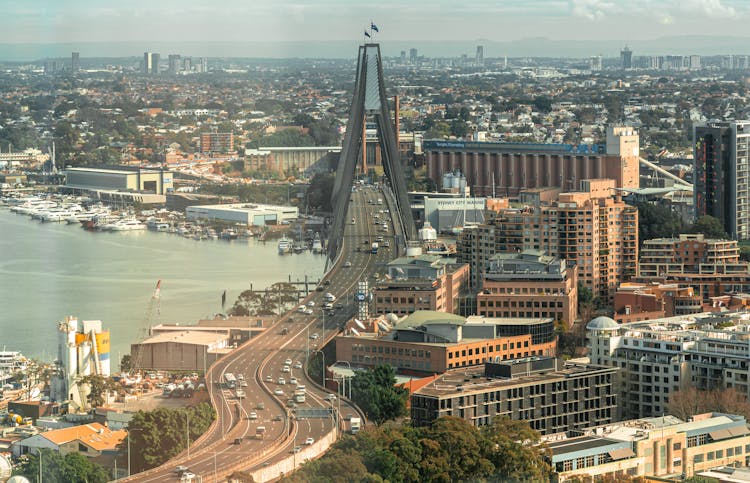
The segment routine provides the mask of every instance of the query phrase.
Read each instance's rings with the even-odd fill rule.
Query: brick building
[[[489,317],[551,317],[568,328],[577,319],[577,266],[568,267],[565,261],[546,255],[542,251],[526,250],[520,253],[498,254],[491,258],[489,268],[484,275],[481,292],[477,294],[477,314]]]
[[[518,209],[503,209],[496,213],[490,212],[486,222],[472,229],[464,230],[457,242],[457,260],[470,264],[473,287],[480,288],[483,274],[488,268],[491,257],[497,253],[522,251],[527,249],[544,250],[547,254],[563,259],[568,263],[577,267],[579,280],[606,301],[612,302],[618,284],[636,274],[638,255],[638,214],[637,209],[624,203],[618,195],[612,195],[615,183],[611,180],[583,180],[581,192],[561,193],[554,203],[528,206]]]
[[[399,315],[406,315],[418,310],[429,310],[453,313],[457,311],[459,296],[468,289],[469,269],[468,264],[462,263],[436,256],[423,255],[415,257],[403,257],[389,262],[387,266],[387,277],[377,283],[373,289],[373,310],[375,314],[393,313]]]
[[[229,153],[234,151],[234,133],[227,133],[209,132],[207,133],[202,133],[200,139],[200,152],[205,153]]]
[[[487,318],[479,316],[462,317],[457,315],[431,311],[417,311],[399,321],[392,327],[380,321],[373,325],[371,333],[356,329],[347,331],[336,337],[336,360],[347,361],[356,366],[370,367],[386,363],[400,370],[421,373],[443,372],[449,369],[480,365],[491,359],[505,360],[535,356],[553,356],[557,349],[557,340],[554,329],[554,321],[550,318]]]

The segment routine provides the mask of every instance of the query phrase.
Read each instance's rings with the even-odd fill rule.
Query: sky
[[[750,0],[410,0],[319,0],[216,0],[212,1],[186,0],[0,0],[3,22],[0,43],[119,42],[146,41],[318,41],[359,39],[371,18],[379,26],[381,39],[422,41],[435,40],[473,40],[508,41],[540,36],[564,40],[639,40],[687,34],[746,36],[746,24],[750,18]]]

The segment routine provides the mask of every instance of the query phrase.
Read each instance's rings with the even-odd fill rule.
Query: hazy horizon
[[[636,57],[642,55],[711,55],[734,54],[750,55],[750,37],[730,36],[668,36],[649,40],[629,41],[618,39],[596,41],[586,40],[563,40],[541,37],[520,39],[515,41],[499,42],[486,39],[446,41],[442,40],[375,40],[379,42],[385,56],[397,57],[403,49],[417,48],[420,55],[431,57],[455,57],[465,54],[473,56],[477,45],[484,45],[484,58],[517,57],[559,57],[584,58],[594,55],[612,58],[618,57],[620,49],[627,45]],[[118,42],[0,43],[0,61],[11,62],[31,62],[51,58],[68,58],[72,51],[80,52],[81,58],[117,58],[140,57],[145,51],[158,52],[165,56],[173,53],[191,56],[234,58],[286,58],[353,59],[362,40],[290,41],[245,41],[239,42],[217,41],[126,41]]]

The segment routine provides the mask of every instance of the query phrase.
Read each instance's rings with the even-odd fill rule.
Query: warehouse
[[[172,172],[161,170],[133,169],[135,170],[117,169],[69,168],[65,170],[66,178],[65,188],[76,190],[138,192],[162,195],[173,190],[173,176]]]
[[[204,205],[194,206],[188,206],[186,209],[186,217],[190,220],[205,219],[222,221],[232,223],[239,223],[247,225],[258,226],[282,224],[286,224],[298,218],[299,212],[297,207],[242,203],[240,204]]]

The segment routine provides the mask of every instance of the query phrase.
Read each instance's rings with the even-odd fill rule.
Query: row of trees
[[[668,207],[662,205],[647,203],[639,203],[637,206],[639,214],[639,239],[641,243],[646,240],[656,238],[668,238],[675,237],[682,233],[702,233],[708,238],[724,239],[729,238],[720,220],[714,217],[706,215],[698,218],[694,224],[690,224],[683,222],[679,214],[675,213]]]
[[[399,482],[504,481],[549,481],[553,470],[545,457],[549,451],[539,443],[539,433],[531,429],[527,423],[498,417],[491,425],[479,429],[462,419],[453,417],[442,417],[426,428],[388,424],[375,427],[338,441],[322,458],[305,464],[300,470],[283,480],[290,483],[305,482]]]
[[[150,411],[137,411],[128,425],[131,448],[138,448],[131,452],[131,473],[137,473],[161,465],[187,448],[187,438],[192,442],[206,432],[216,417],[215,410],[207,403],[202,403],[196,406],[177,409],[161,408]],[[121,455],[127,455],[127,440],[124,440],[118,448]],[[85,481],[83,480],[49,480],[53,481]]]
[[[101,466],[90,461],[87,457],[75,452],[62,455],[56,451],[45,449],[41,451],[41,482],[71,482],[104,483],[110,480],[106,470]],[[22,459],[20,464],[14,469],[13,474],[24,476],[30,481],[39,481],[40,469],[39,452],[33,452]]]
[[[272,285],[267,289],[263,291],[247,290],[242,292],[229,312],[230,315],[241,316],[248,316],[269,315],[280,314],[292,307],[299,301],[299,290],[293,285],[286,282],[279,282]]]

